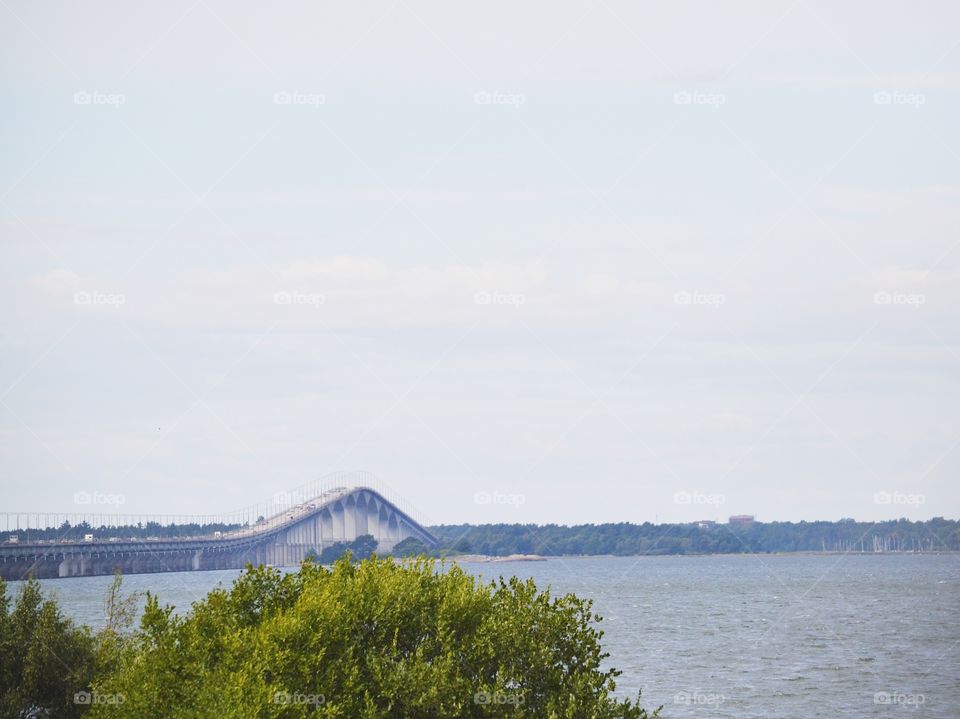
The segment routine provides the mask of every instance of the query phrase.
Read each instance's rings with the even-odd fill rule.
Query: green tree
[[[472,551],[471,545],[468,539],[464,537],[455,543],[453,547],[454,551],[462,553],[468,553]]]
[[[137,619],[142,592],[124,594],[122,590],[122,576],[118,569],[111,584],[107,591],[104,602],[104,612],[105,626],[96,634],[97,656],[97,672],[102,673],[114,670],[119,664]]]
[[[332,564],[349,552],[354,559],[361,560],[369,558],[376,550],[378,542],[372,535],[367,534],[360,536],[348,543],[337,542],[323,549],[319,556],[308,553],[308,557],[323,564]]]
[[[396,544],[391,552],[393,556],[402,557],[408,557],[428,554],[430,550],[423,542],[415,537],[409,537]]]
[[[33,578],[21,585],[12,612],[5,582],[0,579],[0,718],[40,717],[44,716],[70,718],[81,716],[87,708],[84,698],[76,696],[88,690],[94,678],[97,664],[97,650],[94,638],[87,628],[80,628],[62,616],[55,600],[43,598],[39,583]]]
[[[125,595],[122,590],[122,575],[119,570],[115,570],[113,580],[107,592],[104,603],[105,632],[110,634],[119,635],[129,632],[134,625],[138,614],[139,602],[142,596],[141,592],[135,592]]]
[[[358,537],[350,543],[349,548],[354,558],[359,560],[363,560],[372,556],[378,547],[378,542],[372,535],[366,534]]]
[[[335,542],[335,543],[324,548],[319,555],[318,559],[321,564],[332,564],[345,555],[349,548],[348,544],[344,542]]]
[[[331,570],[309,562],[286,576],[271,568],[249,568],[230,589],[215,589],[186,616],[176,617],[150,596],[140,629],[120,668],[98,682],[97,691],[125,696],[124,706],[94,705],[91,717],[188,718],[320,717],[422,719],[441,717],[581,717],[642,719],[651,716],[635,702],[612,697],[618,670],[600,668],[605,659],[590,602],[569,594],[555,599],[529,581],[512,580],[485,584],[456,567],[438,566],[426,557],[402,563],[374,558],[354,564],[344,557]]]

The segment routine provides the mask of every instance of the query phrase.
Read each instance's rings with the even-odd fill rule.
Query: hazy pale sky
[[[359,2],[336,5],[174,1],[154,4],[0,2],[0,226],[2,233],[0,333],[0,510],[78,511],[76,492],[123,496],[122,512],[216,512],[256,502],[338,468],[375,471],[434,522],[686,521],[752,512],[764,520],[960,516],[960,45],[960,6],[953,2],[529,3]]]

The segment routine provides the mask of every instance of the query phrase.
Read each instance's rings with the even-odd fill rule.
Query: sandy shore
[[[489,563],[514,562],[547,561],[547,558],[539,555],[525,554],[517,554],[505,556],[496,556],[473,554],[464,554],[448,557],[448,559],[459,562],[468,563]]]

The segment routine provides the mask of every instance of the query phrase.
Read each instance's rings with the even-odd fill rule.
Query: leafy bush
[[[355,559],[362,560],[371,557],[377,548],[378,542],[372,535],[367,534],[359,536],[350,542],[337,542],[323,549],[318,556],[314,550],[308,551],[308,558],[323,564],[332,564],[349,552]]]
[[[70,620],[63,617],[55,601],[43,598],[39,583],[33,578],[20,586],[12,612],[5,582],[0,579],[0,717],[8,718],[47,717],[69,718],[81,716],[87,708],[85,704],[75,701],[75,695],[88,689],[93,681],[98,661],[97,642],[88,629],[75,626]]]
[[[409,537],[402,540],[396,544],[391,552],[393,556],[400,557],[410,557],[429,554],[430,550],[422,541],[415,537]]]
[[[95,691],[104,696],[123,696],[123,705],[99,704],[92,706],[91,717],[188,718],[318,717],[422,719],[440,717],[580,717],[644,719],[649,716],[637,703],[612,697],[618,671],[600,667],[605,658],[590,603],[573,595],[552,598],[529,581],[512,580],[486,585],[456,567],[439,566],[424,558],[404,562],[373,558],[354,565],[344,557],[329,570],[308,562],[298,572],[285,575],[267,567],[249,568],[230,589],[216,589],[182,618],[149,595],[139,634],[126,644],[118,668],[95,683]]]

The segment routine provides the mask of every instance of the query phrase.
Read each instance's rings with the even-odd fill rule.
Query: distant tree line
[[[799,551],[856,552],[928,552],[960,550],[960,522],[937,517],[923,522],[904,519],[872,523],[851,520],[802,522],[753,522],[745,524],[645,524],[622,523],[574,525],[493,524],[485,525],[440,525],[429,528],[439,541],[439,552],[475,553],[496,556],[516,554],[565,555],[609,555],[795,552]],[[399,543],[393,553],[403,555],[417,553],[411,541],[405,540],[411,547]]]
[[[43,529],[23,529],[6,531],[1,535],[4,539],[10,536],[17,536],[20,542],[43,540],[44,541],[80,541],[89,533],[97,540],[118,539],[145,539],[149,537],[166,538],[204,536],[213,535],[216,531],[225,532],[242,528],[242,524],[214,523],[172,523],[164,525],[154,521],[120,526],[95,526],[85,521],[74,524],[65,521],[58,527],[51,527]]]

